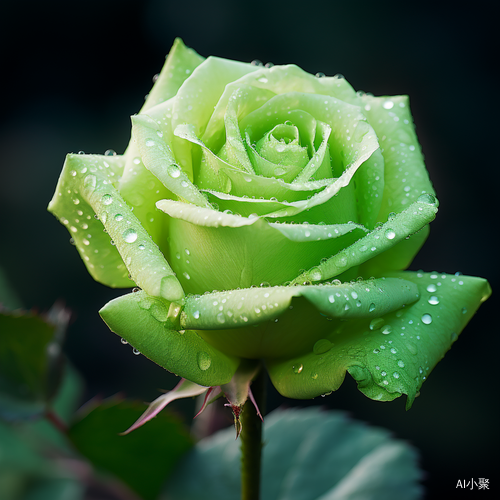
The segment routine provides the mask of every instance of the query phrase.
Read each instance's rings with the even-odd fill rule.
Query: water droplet
[[[129,343],[123,338],[119,339],[121,340],[121,343],[125,345]]]
[[[327,339],[320,339],[314,344],[313,349],[313,353],[317,355],[323,354],[329,351],[333,346],[333,344]]]
[[[104,155],[107,156],[116,156],[117,153],[113,149],[109,149],[105,151]]]
[[[385,232],[385,237],[390,240],[394,239],[396,235],[395,231],[392,229],[387,229]]]
[[[424,324],[428,324],[432,323],[432,317],[431,315],[426,313],[422,315],[421,319]]]
[[[298,364],[300,365],[295,365],[293,366],[293,370],[295,374],[300,374],[302,372],[303,368],[303,364]]]
[[[250,64],[254,66],[263,66],[263,65],[262,61],[258,60],[259,59],[254,59]]]
[[[369,325],[370,330],[374,331],[379,329],[384,325],[385,321],[383,318],[376,318],[372,320]]]
[[[138,349],[134,348],[133,349],[133,354],[136,355],[140,355],[141,353]]]
[[[123,232],[122,236],[127,243],[132,243],[136,241],[137,239],[137,234],[135,230],[131,228],[130,228]]]
[[[386,334],[390,334],[392,331],[392,327],[390,325],[386,325],[382,330],[382,333],[388,335]]]
[[[212,361],[210,355],[205,352],[202,351],[198,353],[197,358],[198,368],[199,366],[200,370],[205,371],[210,368],[211,364]]]
[[[451,342],[455,342],[458,338],[458,334],[456,332],[452,332],[450,336],[450,338]]]
[[[183,276],[188,280],[190,280],[190,276],[187,272],[183,272]]]
[[[371,303],[369,307],[369,312],[373,312],[375,310],[376,306],[374,303]]]
[[[433,295],[428,299],[428,303],[432,305],[436,305],[439,304],[439,299],[438,297]]]
[[[436,292],[437,290],[437,288],[435,284],[432,284],[428,285],[426,290],[429,292]]]
[[[398,372],[394,372],[393,375],[393,377],[397,379],[399,378],[399,374]]]
[[[309,274],[309,278],[313,281],[320,281],[322,278],[322,274],[320,269],[316,267],[311,270]]]
[[[225,316],[223,312],[219,312],[217,315],[217,320],[220,324],[224,324],[225,322]]]
[[[384,102],[383,107],[386,109],[392,109],[394,105],[393,101],[392,101],[389,100]]]
[[[461,311],[463,313],[461,314],[466,314],[467,312],[467,308],[465,307],[463,307]]]
[[[110,194],[106,194],[104,195],[103,195],[101,200],[104,205],[110,205],[113,201],[113,199],[111,195]]]
[[[176,178],[180,177],[181,173],[180,167],[176,164],[172,164],[168,167],[167,171],[171,178]]]
[[[424,203],[429,205],[438,206],[438,200],[431,194],[425,193],[427,194],[423,194],[418,197],[417,202]]]
[[[325,73],[321,72],[318,72],[314,75],[318,78],[324,78],[326,76]]]
[[[397,365],[402,368],[406,365],[405,364],[403,360],[398,360],[397,364],[399,364]]]
[[[197,311],[194,311],[193,315],[194,319],[199,319],[200,315],[200,314],[199,310],[195,310]]]
[[[147,139],[149,140],[146,140],[145,144],[147,145],[145,146],[151,147],[155,145],[155,141],[151,139]]]

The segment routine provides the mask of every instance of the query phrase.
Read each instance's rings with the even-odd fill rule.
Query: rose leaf
[[[422,475],[418,468],[416,451],[406,443],[391,438],[387,430],[367,426],[363,423],[348,418],[345,414],[338,412],[324,412],[316,408],[298,410],[276,411],[264,418],[264,441],[262,471],[262,489],[266,499],[281,500],[292,498],[299,500],[314,500],[364,498],[375,500],[398,500],[402,498],[410,500],[421,498],[421,488],[419,481]],[[228,500],[237,498],[240,486],[239,444],[234,439],[234,430],[227,429],[201,441],[182,461],[166,483],[165,497],[192,500],[203,498],[213,498]],[[198,475],[196,481],[192,481],[193,471]]]

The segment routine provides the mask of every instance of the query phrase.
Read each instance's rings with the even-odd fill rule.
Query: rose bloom
[[[233,404],[236,379],[248,386],[257,366],[264,365],[279,393],[292,398],[310,398],[337,390],[348,371],[368,398],[387,401],[406,393],[409,408],[427,376],[448,349],[490,291],[486,280],[458,275],[404,271],[425,241],[438,207],[414,129],[407,96],[378,97],[355,91],[342,76],[310,75],[294,65],[272,66],[201,57],[177,39],[140,113],[132,117],[132,139],[124,155],[68,155],[49,209],[67,228],[91,276],[108,287],[139,288],[108,303],[100,312],[108,326],[137,350],[166,369],[188,380],[193,394],[219,385]]]

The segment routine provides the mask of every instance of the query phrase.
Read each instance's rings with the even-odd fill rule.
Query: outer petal
[[[136,144],[131,140],[124,155],[125,159],[125,165],[119,183],[119,191],[129,206],[134,207],[134,213],[157,244],[165,239],[167,229],[156,220],[154,202],[158,199],[172,197],[172,193],[164,187],[160,181],[150,172],[145,168],[141,158]],[[141,110],[141,114],[174,96],[182,84],[192,72],[204,59],[193,50],[186,47],[178,37],[174,42],[166,61]]]
[[[68,155],[54,198],[49,205],[49,209],[67,226],[73,236],[78,249],[92,276],[97,280],[114,287],[130,287],[135,283],[152,295],[159,296],[175,301],[181,300],[184,294],[181,286],[163,255],[113,185],[116,173],[111,166],[113,162],[118,165],[119,159],[85,155]],[[100,219],[98,223],[92,216],[92,211]],[[108,235],[103,233],[103,226]],[[109,236],[114,244],[110,244]],[[133,283],[128,277],[130,273]],[[73,198],[67,195],[72,194]]]
[[[224,354],[208,344],[194,331],[180,329],[177,318],[180,309],[174,305],[157,297],[151,297],[141,291],[136,293],[125,295],[111,301],[101,309],[100,314],[112,331],[126,340],[144,355],[164,368],[194,383],[205,386],[214,386],[228,383],[231,379],[239,364],[239,358]]]
[[[133,134],[143,161],[146,168],[158,178],[162,183],[166,187],[180,198],[200,206],[209,206],[206,199],[198,189],[191,181],[186,173],[182,170],[168,145],[161,138],[162,134],[161,127],[153,120],[145,115],[140,115],[132,118],[133,126]]]
[[[161,71],[140,112],[142,113],[154,106],[168,100],[176,95],[179,89],[186,80],[193,72],[205,59],[205,58],[196,53],[193,49],[186,47],[180,38],[176,38]]]
[[[363,104],[363,111],[376,132],[379,139],[385,164],[384,171],[384,179],[385,185],[382,205],[377,221],[385,221],[392,212],[398,213],[417,200],[422,193],[434,194],[434,190],[430,181],[415,131],[409,105],[408,96],[374,97],[365,94],[362,98]],[[404,269],[409,265],[425,241],[429,233],[429,228],[425,228],[415,236],[400,243],[390,251],[372,260],[366,270],[367,273],[381,273],[395,268],[394,262],[398,261],[397,268]]]
[[[403,394],[408,394],[407,409],[411,406],[424,381],[437,363],[451,346],[479,306],[490,295],[491,290],[486,280],[480,278],[432,273],[399,272],[390,274],[394,277],[400,277],[417,285],[420,297],[418,301],[397,311],[379,315],[375,320],[361,319],[345,322],[336,329],[332,329],[328,336],[306,354],[286,359],[267,359],[267,367],[273,383],[280,393],[291,398],[309,398],[337,390],[341,384],[347,371],[357,380],[359,389],[370,398],[384,401],[391,400]]]
[[[375,318],[379,315],[396,310],[417,299],[417,289],[414,284],[404,280],[393,278],[313,286],[260,287],[207,294],[200,296],[188,296],[180,318],[182,327],[196,330],[207,342],[225,352],[248,358],[262,358],[287,357],[311,351],[316,342],[326,337],[335,327],[357,318]]]
[[[170,253],[167,257],[178,277],[188,293],[201,293],[214,290],[245,288],[263,283],[277,285],[293,279],[301,269],[318,264],[322,258],[332,255],[347,247],[366,233],[366,229],[359,225],[349,224],[344,228],[338,228],[345,225],[321,226],[317,229],[310,230],[304,225],[283,225],[271,224],[257,217],[242,217],[171,200],[160,200],[156,206],[170,216]]]
[[[331,278],[354,266],[368,262],[366,268],[370,265],[368,260],[393,248],[397,244],[421,229],[434,219],[437,212],[438,202],[432,195],[422,195],[418,200],[405,210],[357,241],[351,246],[334,255],[314,268],[304,273],[295,279],[294,283],[300,284],[304,281],[319,281]],[[397,270],[400,262],[397,260],[386,265],[391,270]],[[362,276],[367,276],[361,267]]]

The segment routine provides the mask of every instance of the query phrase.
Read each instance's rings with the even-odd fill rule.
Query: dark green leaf
[[[321,411],[315,408],[296,411],[277,411],[265,418],[261,500],[350,500],[359,499],[382,500],[413,500],[421,497],[421,488],[418,483],[421,474],[417,466],[416,452],[408,445],[390,437],[388,431],[369,427],[362,423],[350,420],[342,413]],[[173,500],[198,500],[202,498],[222,500],[236,500],[240,498],[240,458],[239,443],[234,440],[234,429],[230,428],[200,442],[184,460],[168,481],[164,499]]]
[[[44,409],[46,404],[55,393],[60,379],[60,367],[61,355],[58,334],[60,329],[58,325],[31,313],[8,313],[4,311],[0,315],[0,329],[2,333],[0,337],[0,416],[9,419],[25,418],[41,413]]]
[[[69,437],[79,451],[98,468],[113,474],[122,480],[133,490],[146,500],[157,498],[164,481],[180,458],[193,445],[190,436],[178,420],[164,411],[146,425],[125,436],[119,435],[141,416],[145,408],[143,404],[113,399],[94,407],[71,426],[69,430]]]

